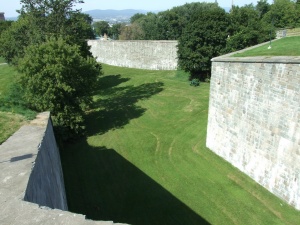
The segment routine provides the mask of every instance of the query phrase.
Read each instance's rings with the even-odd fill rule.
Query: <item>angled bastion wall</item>
[[[261,57],[239,58],[227,56],[212,59],[212,72],[210,94],[208,126],[207,131],[207,147],[245,173],[267,189],[299,210],[300,206],[300,57]]]
[[[143,40],[125,41],[113,41],[93,40],[89,40],[87,45],[91,46],[91,51],[94,57],[96,57],[98,62],[116,66],[133,68],[155,70],[177,70],[177,41],[147,41]]]
[[[6,225],[10,224],[27,225],[53,224],[62,225],[68,224],[77,225],[119,225],[110,221],[96,221],[86,220],[85,215],[75,214],[67,211],[67,205],[60,159],[59,152],[56,144],[49,112],[45,112],[38,115],[36,119],[27,124],[22,127],[5,142],[0,146],[0,224]]]

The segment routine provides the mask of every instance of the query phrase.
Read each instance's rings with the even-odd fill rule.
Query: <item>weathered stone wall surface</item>
[[[94,57],[97,57],[97,61],[100,62],[111,65],[124,67],[144,69],[157,70],[173,70],[177,69],[177,41],[109,41],[93,40],[89,40],[87,44],[91,46],[91,51]]]
[[[49,119],[50,115],[48,112],[37,115],[39,116],[29,124],[22,127],[4,143],[0,145],[0,224],[36,225],[45,224],[60,224],[85,225],[89,224],[94,225],[122,225],[111,221],[96,221],[86,220],[85,216],[61,210],[59,209],[67,209],[65,194],[58,152],[55,139],[53,135],[52,125]],[[50,209],[52,208],[60,208],[58,209]]]
[[[240,58],[230,57],[229,55],[212,59],[212,73],[210,94],[209,113],[207,133],[207,147],[228,161],[233,165],[248,175],[264,187],[296,208],[300,210],[300,57],[262,57]]]
[[[59,151],[56,142],[51,121],[49,116],[48,119],[45,130],[44,135],[38,147],[38,151],[36,159],[26,188],[24,200],[54,209],[68,210],[62,169]]]

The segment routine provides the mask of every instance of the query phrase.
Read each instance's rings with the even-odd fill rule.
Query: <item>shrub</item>
[[[98,77],[101,71],[101,67],[94,58],[83,58],[80,51],[80,47],[76,45],[70,45],[62,38],[57,39],[51,38],[46,42],[39,45],[31,45],[26,49],[24,58],[19,61],[18,68],[23,75],[21,77],[21,85],[24,91],[24,99],[30,108],[39,111],[50,111],[54,119],[54,123],[64,131],[64,133],[68,133],[68,138],[72,136],[82,135],[85,129],[83,116],[86,109],[91,105],[92,101],[91,93],[96,87]]]
[[[200,85],[200,83],[199,79],[195,78],[191,80],[190,84],[191,86],[195,86],[195,87]]]

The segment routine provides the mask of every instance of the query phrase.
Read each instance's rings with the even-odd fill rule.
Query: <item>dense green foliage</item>
[[[247,5],[243,7],[234,6],[228,15],[230,22],[227,31],[229,36],[227,40],[226,52],[230,52],[238,50],[258,44],[266,41],[270,39],[270,31],[272,35],[272,40],[275,36],[274,27],[270,24],[268,24],[261,20],[261,15],[266,13],[267,8],[259,9],[259,13],[252,4],[251,5]]]
[[[1,33],[8,29],[11,25],[12,25],[13,21],[0,21],[0,35],[1,37]]]
[[[275,0],[273,4],[270,6],[270,10],[266,13],[262,19],[264,21],[267,23],[272,24],[276,27],[279,28],[288,28],[299,27],[300,25],[300,7],[296,6],[299,4],[293,0]]]
[[[94,58],[85,59],[81,56],[79,46],[67,44],[65,40],[52,38],[44,43],[37,45],[31,45],[26,49],[24,58],[19,61],[19,69],[22,73],[21,82],[24,92],[24,98],[30,108],[40,111],[50,110],[54,118],[54,123],[67,131],[66,134],[71,134],[72,132],[76,134],[80,134],[84,131],[83,117],[84,111],[90,106],[92,101],[91,96],[91,91],[94,90],[101,68]]]
[[[135,23],[134,23],[130,26],[121,26],[120,30],[119,39],[120,40],[143,40],[144,38],[144,32],[142,28],[139,24]]]
[[[121,28],[125,26],[125,24],[119,23],[115,23],[117,24],[113,24],[108,31],[108,35],[114,40],[118,40],[119,38],[119,36],[121,32]]]
[[[192,78],[200,78],[203,82],[209,75],[211,64],[210,59],[221,54],[226,44],[228,22],[225,10],[221,8],[216,4],[206,3],[201,3],[194,13],[192,15],[188,24],[183,30],[182,34],[179,38],[178,51],[178,63],[180,68],[190,73]]]
[[[85,214],[89,219],[100,220],[107,220],[122,223],[138,225],[185,225],[214,224],[222,225],[235,224],[251,225],[264,224],[280,225],[285,224],[298,224],[300,220],[300,212],[294,209],[284,202],[273,195],[254,181],[206,148],[206,135],[209,94],[209,84],[201,82],[201,88],[195,88],[188,85],[187,74],[175,71],[151,71],[116,67],[103,65],[104,76],[100,78],[100,87],[94,98],[96,107],[87,114],[87,127],[88,137],[80,139],[64,148],[61,153],[69,211]]]
[[[93,24],[93,25],[95,33],[99,36],[103,36],[104,34],[108,34],[110,27],[108,22],[106,21],[98,21]]]
[[[8,63],[17,64],[18,59],[23,57],[24,55],[24,49],[31,44],[38,42],[42,38],[41,35],[37,29],[30,29],[31,25],[31,20],[27,17],[21,17],[18,21],[14,22],[11,27],[2,33],[0,39],[0,55],[5,58],[5,59]]]
[[[37,111],[50,111],[53,116],[56,127],[59,131],[65,133],[60,136],[66,139],[83,134],[84,126],[83,113],[91,103],[91,95],[97,82],[98,77],[101,73],[101,67],[91,56],[86,39],[94,38],[94,33],[91,25],[92,21],[91,17],[78,11],[73,10],[74,5],[83,1],[78,0],[47,0],[43,1],[39,0],[21,0],[22,6],[19,19],[1,34],[0,41],[0,55],[5,58],[7,62],[17,66],[22,75],[20,82],[15,85],[14,97],[9,97],[4,101],[10,105],[15,105],[14,100],[19,99],[24,106]]]
[[[55,0],[39,1],[41,0],[22,0],[23,7],[20,11],[20,18],[12,24],[11,28],[6,30],[0,37],[0,55],[4,57],[9,63],[17,64],[17,60],[23,57],[25,49],[28,45],[42,43],[46,41],[47,37],[64,37],[69,44],[75,44],[79,45],[83,56],[91,55],[89,48],[86,42],[86,39],[94,38],[94,34],[91,25],[92,19],[88,15],[80,13],[79,11],[73,11],[72,8],[76,2],[81,2],[76,0],[69,0],[65,1]]]

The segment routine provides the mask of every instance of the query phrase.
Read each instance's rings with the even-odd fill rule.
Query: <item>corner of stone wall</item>
[[[37,118],[21,128],[0,146],[0,172],[0,224],[36,225],[45,224],[62,224],[83,225],[87,224],[104,225],[114,225],[113,221],[95,221],[87,220],[84,215],[63,211],[67,209],[67,205],[59,154],[54,135],[49,112],[38,114]]]
[[[300,57],[236,57],[231,57],[232,54],[219,57],[212,59],[212,72],[210,90],[209,109],[206,146],[211,150],[226,160],[274,194],[296,208],[300,210],[300,103]]]

